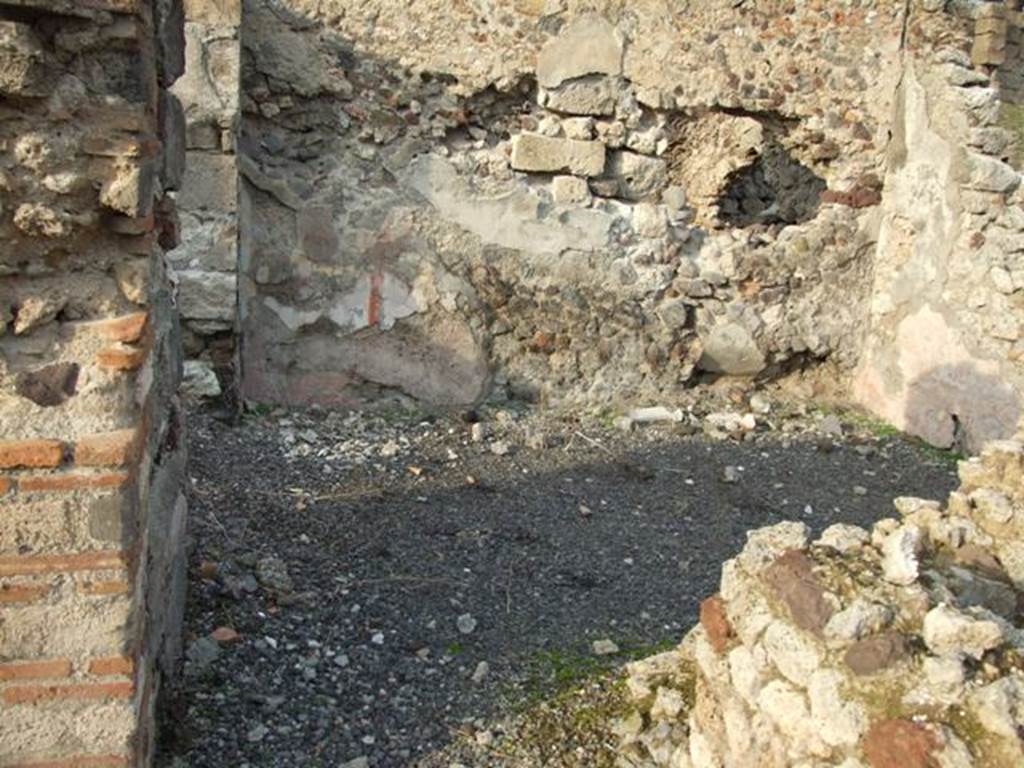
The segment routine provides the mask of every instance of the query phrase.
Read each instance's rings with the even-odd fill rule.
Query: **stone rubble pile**
[[[844,524],[832,525],[815,541],[805,524],[789,522],[751,532],[743,552],[723,565],[720,593],[702,603],[699,623],[676,650],[629,665],[628,687],[635,710],[617,723],[622,766],[688,768],[776,767],[909,768],[997,768],[1024,765],[1024,639],[1020,609],[1024,586],[1024,441],[1017,439],[991,443],[979,457],[959,463],[960,487],[945,504],[906,496],[894,500],[897,517],[880,520],[871,531]]]

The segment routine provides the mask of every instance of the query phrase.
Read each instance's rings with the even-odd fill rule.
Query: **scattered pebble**
[[[834,414],[829,414],[822,419],[819,425],[820,432],[831,437],[842,437],[844,433],[842,421]]]
[[[951,477],[949,468],[918,460],[913,448],[893,439],[867,462],[842,436],[829,441],[843,445],[827,458],[813,450],[820,423],[814,415],[796,418],[785,400],[773,400],[771,422],[759,415],[757,401],[745,393],[738,399],[709,396],[683,408],[683,421],[627,434],[615,431],[603,414],[579,414],[570,420],[537,412],[496,414],[484,405],[476,419],[490,428],[470,451],[471,423],[440,416],[385,417],[311,409],[248,417],[232,428],[200,412],[193,415],[190,439],[194,458],[190,515],[198,562],[217,564],[192,569],[189,629],[199,637],[187,646],[182,692],[188,708],[180,726],[189,736],[188,765],[221,765],[226,754],[247,768],[263,764],[262,751],[283,767],[319,763],[339,768],[490,766],[518,738],[500,712],[492,718],[490,705],[502,691],[523,689],[532,665],[491,663],[491,659],[534,658],[541,648],[569,654],[595,625],[645,643],[677,642],[685,630],[677,589],[682,575],[687,595],[712,594],[721,561],[735,552],[734,532],[790,517],[825,527],[840,518],[831,504],[843,501],[842,521],[869,525],[883,512],[853,493],[836,499],[830,489],[870,482],[871,493],[934,495]],[[735,413],[739,432],[722,442],[688,434],[711,412]],[[223,625],[243,631],[246,643],[229,651],[209,635]],[[619,660],[617,644],[592,646],[582,648],[587,657]],[[525,448],[512,463],[491,452],[491,441]],[[728,464],[739,484],[721,484]],[[399,448],[394,458],[380,455],[388,442]],[[495,740],[485,748],[475,738],[485,731]],[[246,740],[262,724],[263,743]]]
[[[593,642],[592,647],[593,653],[598,656],[604,656],[613,655],[619,653],[620,649],[616,643],[609,639],[601,639]]]
[[[490,665],[486,661],[482,661],[477,664],[471,678],[474,683],[479,684],[483,682],[489,673],[490,669]]]
[[[241,636],[237,631],[230,627],[222,626],[217,628],[211,633],[211,637],[217,642],[222,645],[227,645],[236,643],[241,640]]]
[[[477,627],[477,620],[470,614],[466,613],[458,616],[456,623],[458,631],[462,634],[468,635],[474,632]]]
[[[483,747],[487,747],[494,743],[494,735],[492,731],[488,730],[480,730],[475,735],[475,740],[478,745]]]

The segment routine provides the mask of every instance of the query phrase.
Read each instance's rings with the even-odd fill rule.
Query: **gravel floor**
[[[543,686],[592,656],[593,640],[612,640],[622,651],[606,658],[611,665],[678,641],[695,619],[699,601],[716,590],[721,562],[742,547],[745,531],[785,519],[803,519],[817,530],[838,521],[868,525],[892,513],[893,495],[944,496],[955,483],[952,463],[898,439],[857,436],[823,440],[809,417],[737,440],[682,435],[680,428],[656,426],[626,434],[594,421],[582,423],[534,414],[489,414],[478,430],[493,434],[474,443],[470,425],[458,419],[274,412],[231,426],[199,410],[190,421],[192,554],[185,681],[173,700],[164,728],[164,764],[195,766],[360,766],[545,765],[549,763],[467,757],[465,741],[489,749],[492,727],[522,702],[545,694]]]

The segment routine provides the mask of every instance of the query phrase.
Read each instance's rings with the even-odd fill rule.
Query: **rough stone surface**
[[[959,464],[960,486],[945,504],[907,497],[896,498],[894,505],[906,523],[883,518],[870,533],[830,528],[818,541],[800,543],[799,527],[790,526],[791,549],[778,551],[786,526],[778,525],[751,534],[743,552],[723,567],[720,595],[705,601],[700,621],[673,655],[683,673],[671,683],[676,691],[691,691],[677,714],[652,711],[642,662],[634,665],[627,685],[641,718],[634,733],[621,739],[620,750],[627,765],[661,766],[798,765],[891,768],[947,766],[1009,768],[1024,760],[1019,734],[1024,726],[1024,691],[1017,660],[1024,649],[1024,636],[1002,613],[1023,596],[1024,580],[992,573],[1021,539],[1020,521],[986,513],[990,500],[999,497],[1014,505],[1024,498],[1024,445],[1018,439],[989,445],[980,457]],[[830,609],[812,623],[793,604],[806,592],[809,604],[822,593]],[[976,588],[978,578],[1000,584],[1003,589]],[[723,643],[724,621],[737,630]],[[687,672],[696,677],[696,686],[684,682]]]
[[[184,5],[186,49],[185,74],[173,85],[174,99],[181,111],[178,140],[183,144],[185,169],[176,185],[180,240],[168,256],[177,274],[178,309],[183,323],[185,356],[207,369],[218,368],[233,385],[237,307],[239,170],[236,152],[241,106],[241,45],[239,36],[242,14],[241,0],[187,0]],[[212,393],[214,382],[200,385],[202,392]],[[200,381],[190,376],[190,386]]]
[[[605,164],[605,146],[599,142],[552,138],[539,135],[524,133],[516,137],[512,143],[511,165],[514,170],[548,172],[567,172],[580,176],[597,176],[603,172]]]
[[[539,51],[536,70],[539,82],[546,87],[558,86],[565,81],[591,74],[618,75],[622,72],[623,45],[621,35],[609,21],[599,16],[582,16],[575,19],[555,38],[550,41]]]
[[[339,0],[256,0],[246,5],[236,35],[234,9],[210,11],[188,24],[192,53],[206,63],[185,73],[195,97],[186,106],[191,151],[221,153],[233,114],[238,115],[238,269],[243,395],[256,400],[367,402],[394,394],[404,376],[387,376],[395,347],[419,349],[414,367],[490,371],[479,386],[480,397],[595,403],[668,396],[708,374],[773,377],[828,361],[828,373],[869,408],[937,444],[975,447],[1016,421],[1020,387],[1013,259],[1023,226],[1010,127],[1019,95],[1012,54],[990,72],[970,69],[974,19],[966,4],[931,10],[895,1],[826,11],[716,0],[684,9],[524,2],[474,13],[430,0],[352,9]],[[422,330],[440,322],[471,338],[474,355]],[[330,355],[314,373],[307,359],[337,335],[358,355]],[[180,261],[201,261],[214,234],[201,222]],[[26,212],[24,225],[61,233],[59,211]],[[191,343],[212,359],[215,341],[196,339]],[[1014,26],[977,33],[1012,38]],[[238,67],[241,91],[224,90]]]

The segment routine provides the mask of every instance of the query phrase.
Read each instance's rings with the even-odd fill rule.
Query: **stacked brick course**
[[[180,418],[173,393],[178,379],[177,334],[163,267],[163,248],[173,246],[173,169],[183,161],[170,150],[184,143],[165,116],[174,100],[165,90],[183,70],[182,11],[175,0],[3,0],[0,9],[0,465],[0,766],[71,768],[143,765],[150,761],[155,703],[161,679],[175,668],[183,590],[182,556],[185,503],[180,490],[184,458]]]

